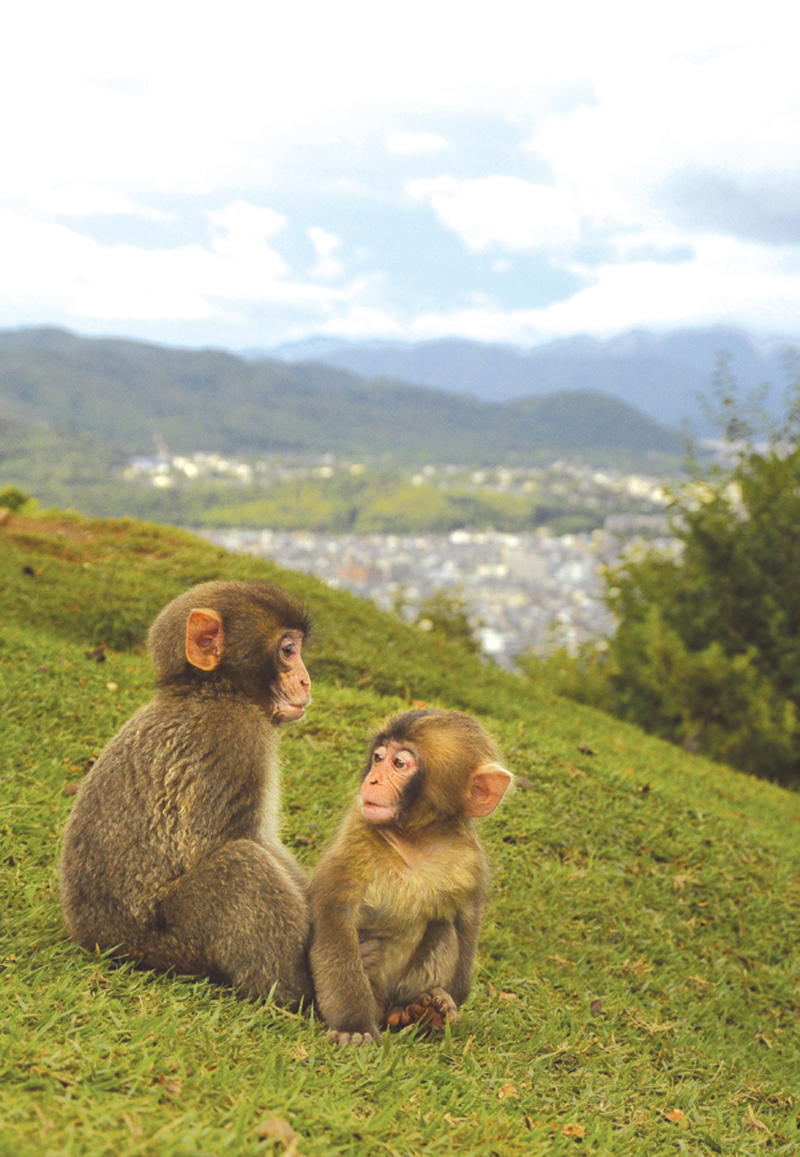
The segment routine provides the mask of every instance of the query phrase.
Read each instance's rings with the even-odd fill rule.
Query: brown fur
[[[474,829],[474,816],[492,810],[512,777],[497,764],[498,752],[490,736],[471,718],[456,712],[423,711],[392,717],[373,741],[364,778],[368,776],[374,753],[392,741],[416,754],[420,779],[408,795],[412,802],[405,808],[400,800],[395,818],[379,826],[364,818],[361,796],[357,797],[314,874],[311,887],[313,931],[310,957],[318,1007],[337,1043],[367,1043],[381,1039],[380,1029],[395,1008],[405,1009],[436,989],[448,999],[448,1021],[469,993],[488,880],[488,862]],[[488,785],[494,794],[491,803],[473,806],[472,796]]]
[[[307,961],[309,918],[306,877],[279,841],[280,782],[277,758],[280,703],[308,701],[308,677],[300,657],[285,657],[280,648],[289,631],[299,644],[309,627],[304,611],[289,594],[267,583],[215,583],[194,587],[163,609],[147,639],[156,674],[156,695],[112,738],[81,787],[65,829],[60,864],[61,899],[68,934],[86,949],[110,949],[147,967],[207,975],[232,982],[248,997],[265,997],[275,985],[275,998],[291,1002],[310,999],[311,984]]]

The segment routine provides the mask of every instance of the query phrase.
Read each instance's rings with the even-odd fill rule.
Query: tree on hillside
[[[608,574],[607,600],[619,624],[605,651],[585,651],[573,665],[561,655],[547,661],[563,692],[597,705],[677,743],[767,778],[800,785],[800,363],[793,352],[786,363],[789,381],[785,421],[777,428],[762,413],[763,390],[741,398],[727,358],[721,357],[709,406],[722,433],[729,456],[727,464],[704,470],[696,454],[690,461],[691,482],[673,497],[672,529],[682,549],[669,555],[651,552],[627,559]]]
[[[471,654],[477,654],[480,650],[480,644],[474,633],[482,625],[470,616],[468,604],[459,591],[436,590],[420,603],[418,612],[413,622],[418,629],[431,633],[434,638],[442,638],[458,642]]]
[[[14,485],[0,487],[0,509],[4,509],[14,511],[18,511],[24,507],[31,501],[30,496]]]

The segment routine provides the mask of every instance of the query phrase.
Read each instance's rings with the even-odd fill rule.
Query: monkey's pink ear
[[[186,658],[190,664],[204,671],[214,671],[221,661],[224,645],[224,635],[222,617],[212,609],[193,609],[188,616],[185,645]]]
[[[487,763],[477,768],[472,774],[468,783],[464,810],[469,817],[482,818],[489,815],[501,801],[513,778],[510,772],[496,763]]]

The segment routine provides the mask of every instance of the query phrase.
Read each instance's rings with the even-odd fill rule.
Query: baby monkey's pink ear
[[[465,805],[466,815],[476,818],[482,818],[488,815],[498,806],[513,778],[510,772],[496,763],[487,763],[477,768],[470,777],[467,787]]]
[[[222,617],[211,608],[192,609],[188,617],[186,633],[185,651],[188,662],[199,669],[206,671],[214,671],[221,661],[224,648],[224,635]]]

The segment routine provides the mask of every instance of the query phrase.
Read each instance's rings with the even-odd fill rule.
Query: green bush
[[[715,385],[716,417],[735,460],[733,466],[702,470],[696,457],[691,464],[691,480],[673,500],[672,527],[681,549],[669,554],[654,552],[629,558],[608,574],[607,601],[619,628],[603,654],[589,648],[574,661],[563,655],[547,661],[555,684],[563,694],[599,706],[666,738],[750,772],[786,783],[800,783],[800,582],[800,380],[794,364],[785,422],[780,429],[770,426],[758,411],[761,394],[740,400],[724,358]]]
[[[29,496],[17,487],[12,485],[0,487],[0,508],[5,508],[13,511],[17,511],[24,507],[30,500]]]
[[[477,654],[480,649],[480,644],[474,633],[477,625],[470,621],[467,603],[460,594],[440,589],[421,602],[414,624],[419,629],[430,633],[434,639],[445,639],[457,642],[471,654]]]

